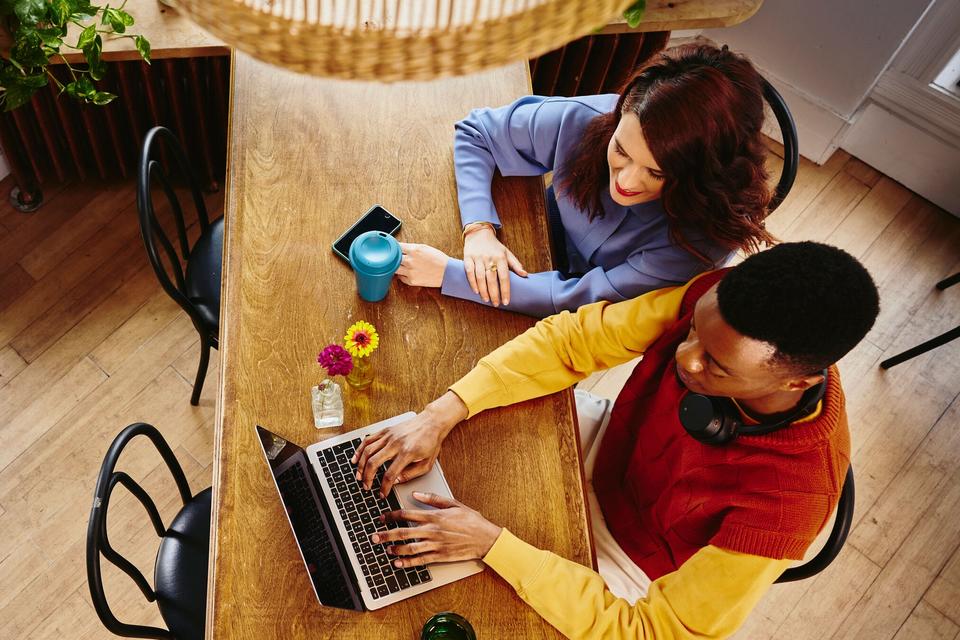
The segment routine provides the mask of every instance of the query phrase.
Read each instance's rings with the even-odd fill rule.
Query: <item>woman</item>
[[[403,244],[404,258],[397,275],[408,285],[441,287],[444,294],[481,302],[538,317],[542,317],[600,300],[621,301],[657,288],[681,284],[700,272],[723,265],[738,248],[750,252],[774,240],[762,225],[770,197],[760,131],[763,119],[761,79],[749,61],[723,48],[694,43],[664,51],[629,81],[621,94],[563,98],[525,97],[499,109],[477,109],[456,125],[454,157],[464,241],[464,260],[456,260],[427,245]],[[552,238],[559,263],[556,271],[528,274],[512,251],[497,239],[500,223],[489,189],[496,168],[504,175],[541,175],[554,170],[554,185],[547,192]]]

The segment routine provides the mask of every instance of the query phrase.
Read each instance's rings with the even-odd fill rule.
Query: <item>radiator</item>
[[[665,47],[670,37],[670,32],[601,34],[584,37],[531,61],[531,71],[534,94],[551,96],[570,96],[606,93],[618,93],[626,81],[636,68]]]
[[[141,143],[146,132],[155,125],[163,125],[171,129],[183,143],[198,179],[209,189],[216,190],[224,177],[228,112],[229,59],[225,56],[154,60],[150,66],[140,60],[108,62],[109,72],[97,88],[117,94],[118,98],[106,106],[84,105],[66,96],[57,97],[57,88],[53,81],[35,95],[30,103],[0,116],[0,137],[16,182],[15,192],[23,209],[36,208],[42,199],[42,186],[52,181],[121,178],[134,177]],[[50,68],[61,82],[66,82],[70,71],[63,66],[55,65]]]

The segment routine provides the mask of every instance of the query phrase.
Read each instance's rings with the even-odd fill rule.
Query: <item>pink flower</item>
[[[332,376],[349,374],[353,368],[353,362],[352,357],[348,351],[340,345],[334,344],[330,344],[319,353],[316,361],[327,370],[328,375]]]

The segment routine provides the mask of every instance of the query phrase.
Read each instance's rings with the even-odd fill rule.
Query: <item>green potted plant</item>
[[[35,93],[53,80],[60,92],[87,103],[104,105],[116,98],[114,94],[96,89],[95,83],[104,77],[107,67],[101,58],[104,36],[132,38],[142,59],[150,63],[150,43],[141,35],[126,32],[134,23],[134,17],[124,10],[126,0],[117,9],[107,5],[92,4],[91,0],[0,0],[0,19],[9,36],[9,47],[0,52],[0,104],[4,110],[9,111],[27,103]],[[55,59],[66,66],[70,74],[69,82],[63,83],[47,68]],[[67,49],[81,52],[85,63],[69,63],[63,53]],[[70,25],[81,28],[75,44],[67,40]]]

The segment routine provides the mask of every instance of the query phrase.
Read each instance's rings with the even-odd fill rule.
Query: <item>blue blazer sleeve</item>
[[[505,107],[476,109],[455,125],[454,148],[454,163],[462,224],[480,221],[489,222],[499,227],[500,223],[491,194],[491,182],[496,168],[505,176],[529,176],[542,175],[553,169],[558,143],[563,128],[583,127],[583,123],[601,112],[578,103],[562,100],[553,100],[539,96],[526,96]]]
[[[573,311],[583,305],[603,300],[617,302],[636,297],[651,290],[682,284],[707,268],[692,256],[678,254],[676,247],[640,252],[629,257],[627,261],[607,270],[597,267],[578,278],[565,278],[557,271],[534,273],[525,278],[510,273],[510,304],[500,308],[540,318],[566,310]],[[462,261],[450,258],[446,266],[441,290],[443,294],[489,305],[470,289]]]

